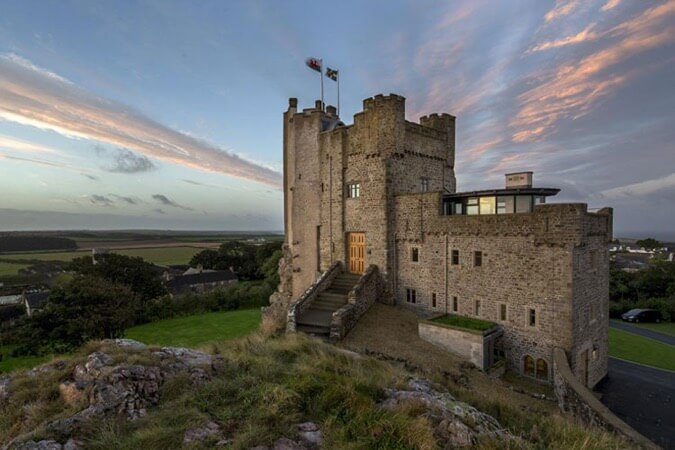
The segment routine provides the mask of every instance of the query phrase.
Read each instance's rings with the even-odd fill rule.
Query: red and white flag
[[[322,72],[322,59],[313,58],[309,58],[306,60],[306,64],[309,68],[318,72]]]

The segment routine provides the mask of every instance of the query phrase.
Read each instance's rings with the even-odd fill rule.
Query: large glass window
[[[482,197],[479,199],[480,211],[480,215],[486,215],[495,214],[496,210],[496,197]]]
[[[463,204],[460,202],[456,202],[458,203],[454,203],[454,214],[458,215],[462,215],[463,213]]]
[[[520,195],[516,197],[516,213],[528,213],[532,212],[532,196],[526,195]]]
[[[479,200],[477,197],[467,198],[466,214],[469,215],[478,215],[479,213]]]
[[[412,303],[415,304],[416,302],[416,290],[408,288],[407,290],[406,288],[406,300],[408,303]]]
[[[497,214],[511,214],[515,212],[515,201],[513,196],[498,196],[497,199]]]
[[[540,204],[544,204],[545,202],[545,196],[534,196],[534,204],[536,205]]]

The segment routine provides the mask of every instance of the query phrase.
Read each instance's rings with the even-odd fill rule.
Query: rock
[[[63,446],[62,449],[65,450],[78,450],[84,448],[84,445],[82,441],[77,440],[73,439],[69,439]]]
[[[79,387],[77,383],[69,381],[66,381],[59,384],[59,390],[62,400],[69,406],[75,406],[82,403],[85,399],[85,395],[84,390]]]
[[[213,362],[213,356],[207,353],[186,348],[163,347],[158,351],[151,352],[155,355],[158,356],[163,360],[169,358],[173,358],[189,367],[202,366],[211,366]]]
[[[185,432],[183,442],[186,443],[190,443],[196,441],[202,441],[208,438],[214,437],[220,434],[220,429],[219,425],[213,422],[209,422],[204,425],[200,427],[190,429]]]
[[[128,348],[138,350],[146,349],[147,347],[145,344],[135,340],[129,339],[107,339],[102,342],[110,343],[123,348]]]
[[[287,438],[280,438],[272,445],[272,450],[307,450],[307,446],[300,443]]]
[[[504,431],[496,419],[463,402],[458,401],[450,393],[437,391],[428,380],[412,379],[408,383],[408,390],[399,390],[389,389],[385,390],[386,399],[378,405],[386,409],[394,409],[408,402],[416,402],[425,406],[426,410],[425,415],[433,427],[436,438],[446,443],[446,447],[467,447],[473,445],[482,437],[509,439],[514,439],[508,432]]]
[[[13,448],[20,450],[62,450],[62,445],[56,441],[52,440],[42,440],[37,442],[32,440],[25,442],[20,444]]]
[[[323,441],[323,437],[318,425],[312,422],[305,422],[297,425],[298,431],[298,435],[301,442],[310,447],[321,447]]]
[[[92,373],[100,370],[102,367],[110,365],[113,363],[113,358],[107,354],[102,352],[97,351],[87,356],[87,363],[85,363],[85,368],[87,372]]]
[[[0,376],[0,404],[10,399],[10,392],[11,376]]]
[[[55,370],[60,370],[65,368],[65,362],[60,360],[54,362],[41,365],[34,368],[27,372],[27,376],[34,377],[38,375],[51,372]]]
[[[215,445],[217,447],[228,445],[232,443],[234,441],[231,439],[222,439],[218,441],[217,441]]]

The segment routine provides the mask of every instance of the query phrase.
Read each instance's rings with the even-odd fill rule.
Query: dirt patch
[[[484,397],[502,400],[515,406],[548,414],[559,413],[553,394],[552,387],[530,381],[510,372],[504,379],[495,379],[474,368],[464,360],[449,353],[419,338],[417,330],[417,324],[420,317],[415,312],[401,307],[384,305],[377,302],[361,319],[357,325],[339,345],[350,350],[404,363],[410,368],[445,379],[450,383]],[[535,398],[543,395],[545,399]]]

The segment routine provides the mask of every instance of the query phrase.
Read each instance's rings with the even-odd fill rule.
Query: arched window
[[[534,358],[528,355],[526,355],[523,360],[523,373],[524,375],[534,377],[535,375],[535,362]]]
[[[548,378],[548,366],[547,362],[543,359],[538,359],[536,363],[536,378],[539,379],[547,380]]]

